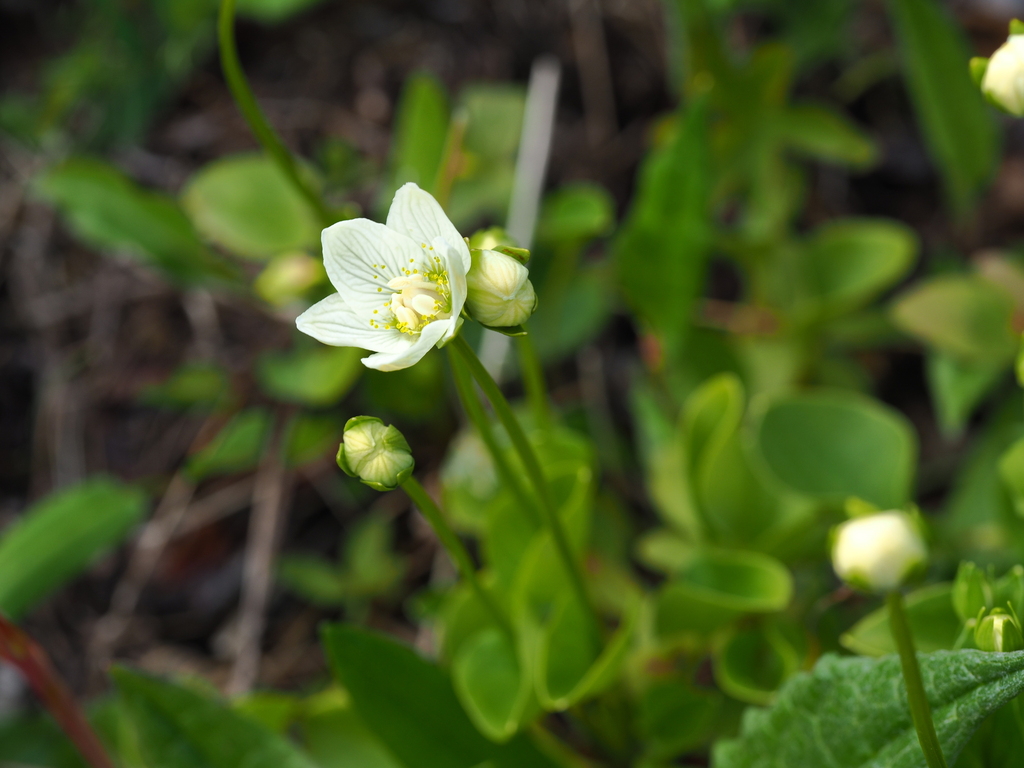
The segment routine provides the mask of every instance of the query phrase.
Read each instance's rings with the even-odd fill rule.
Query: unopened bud
[[[1024,35],[1015,32],[1011,25],[1011,33],[1006,42],[996,50],[989,59],[981,81],[981,89],[988,99],[996,106],[1017,117],[1024,116]]]
[[[520,325],[528,319],[536,307],[537,299],[534,289],[529,279],[529,271],[520,261],[513,257],[493,250],[471,250],[472,265],[467,275],[468,294],[465,306],[473,318],[484,325],[502,328]]]
[[[843,523],[835,529],[832,556],[834,570],[841,579],[855,588],[871,592],[887,592],[898,588],[912,575],[924,567],[927,557],[927,549],[916,524],[910,514],[897,509],[854,518]]]
[[[365,416],[351,418],[346,424],[343,439],[337,454],[337,465],[350,476],[357,477],[364,483],[377,490],[384,491],[393,490],[410,476],[414,467],[414,461],[408,444],[401,432],[392,425],[385,426],[379,418]]]
[[[1024,650],[1024,635],[1019,622],[1016,617],[1005,612],[998,608],[994,608],[990,613],[979,620],[975,628],[975,643],[980,650],[991,652],[1006,652]]]

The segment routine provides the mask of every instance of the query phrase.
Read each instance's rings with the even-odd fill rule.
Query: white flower
[[[299,330],[328,345],[358,347],[378,353],[363,359],[365,366],[389,372],[414,365],[436,344],[450,340],[457,332],[467,291],[466,276],[471,264],[469,247],[431,195],[410,182],[397,191],[384,225],[363,218],[339,222],[322,231],[324,266],[337,293],[312,306],[295,320]]]
[[[990,57],[981,86],[984,93],[1009,113],[1019,117],[1024,116],[1024,35],[1011,34],[1003,45]]]
[[[927,557],[926,546],[911,516],[905,512],[894,510],[853,518],[837,527],[832,551],[833,567],[838,576],[851,585],[868,591],[883,592],[890,591],[900,586],[912,572],[923,566]]]
[[[528,280],[529,270],[515,258],[493,250],[472,250],[472,266],[467,276],[468,293],[467,304],[469,312],[475,320],[485,325],[497,327],[506,327],[520,325],[528,319],[536,307],[537,300],[532,283]]]

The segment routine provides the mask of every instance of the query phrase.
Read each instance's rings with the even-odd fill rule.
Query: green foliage
[[[47,170],[34,181],[37,193],[61,211],[75,234],[90,246],[118,255],[127,254],[156,268],[174,282],[185,285],[223,282],[235,278],[235,269],[208,250],[177,203],[168,196],[141,188],[114,167],[93,159],[78,157],[66,161]]]
[[[960,636],[963,623],[954,610],[952,599],[952,586],[946,582],[923,587],[908,594],[906,598],[906,610],[910,627],[916,646],[920,652],[930,652],[953,649]],[[883,656],[897,651],[890,629],[888,611],[883,608],[874,611],[863,618],[841,637],[842,645],[854,653],[867,656]]]
[[[820,766],[876,766],[888,768],[916,768],[924,764],[902,687],[899,660],[893,655],[879,660],[825,656],[811,672],[794,677],[784,686],[771,710],[747,710],[739,739],[719,743],[713,755],[718,768],[752,768]],[[1024,653],[988,654],[975,651],[939,652],[919,656],[925,685],[942,749],[952,764],[982,720],[1024,690]]]
[[[25,511],[15,524],[3,531],[0,541],[0,610],[16,620],[52,592],[87,568],[94,560],[120,543],[146,512],[146,500],[141,491],[105,477],[98,476],[45,498]]]
[[[907,84],[927,143],[942,174],[950,205],[956,213],[964,216],[993,172],[997,158],[998,146],[990,111],[965,66],[968,57],[962,35],[935,0],[893,0],[888,4],[900,45]]]
[[[186,463],[186,469],[190,476],[197,480],[214,475],[236,473],[252,469],[259,462],[270,427],[270,416],[264,409],[252,408],[238,413],[201,449],[191,456]]]
[[[142,402],[151,405],[175,409],[203,409],[212,408],[225,403],[229,393],[229,383],[226,371],[217,365],[206,363],[184,364],[176,369],[169,378],[159,384],[147,387],[141,394]]]
[[[149,768],[236,768],[241,765],[257,768],[313,768],[315,764],[287,740],[253,720],[193,690],[168,683],[121,668],[115,668],[113,674],[125,711],[129,714],[138,735],[140,749]]]
[[[205,238],[231,252],[246,258],[262,261],[283,253],[315,248],[319,242],[320,222],[317,214],[270,157],[262,154],[246,154],[223,158],[206,166],[190,180],[182,195],[182,204],[196,228]]]
[[[397,107],[390,163],[393,181],[381,194],[381,205],[384,209],[390,204],[394,191],[403,184],[411,181],[428,190],[432,190],[439,173],[449,127],[449,108],[447,96],[441,84],[429,73],[418,73],[408,78],[403,86]]]
[[[360,361],[364,354],[361,350],[351,347],[332,347],[321,346],[301,348],[282,353],[268,353],[261,358],[257,370],[261,385],[268,394],[280,400],[315,407],[322,407],[337,404],[353,386],[364,369]]]

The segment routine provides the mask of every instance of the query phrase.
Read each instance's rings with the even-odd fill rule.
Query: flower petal
[[[309,308],[296,319],[296,325],[299,330],[325,344],[336,346],[351,346],[378,352],[395,351],[411,344],[403,340],[410,337],[395,329],[371,328],[366,320],[361,319],[340,294],[332,294]]]
[[[403,348],[397,348],[392,351],[382,351],[363,359],[362,363],[367,367],[383,371],[391,371],[403,369],[411,366],[418,362],[444,335],[456,318],[435,321],[426,325],[418,335],[400,334],[414,342]]]
[[[470,252],[465,240],[447,217],[438,203],[430,194],[411,182],[402,186],[396,193],[387,216],[387,227],[411,238],[419,245],[432,243],[437,236],[443,238],[463,264],[463,273],[470,269]]]
[[[420,244],[381,224],[365,219],[353,219],[339,222],[323,230],[322,239],[325,268],[332,284],[356,312],[363,313],[382,308],[390,299],[391,292],[387,286],[388,281],[405,274],[404,270],[426,263]]]
[[[466,301],[468,292],[466,272],[463,268],[463,261],[448,244],[447,253],[449,287],[451,294],[451,312],[453,318],[458,318]],[[448,242],[437,236],[433,242],[434,250],[446,253],[444,249]],[[452,338],[458,330],[458,324],[453,322],[450,328],[444,335],[443,340],[446,341]]]

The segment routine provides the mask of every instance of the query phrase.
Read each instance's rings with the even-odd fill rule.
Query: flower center
[[[395,291],[392,295],[388,306],[394,317],[394,327],[403,332],[412,334],[417,333],[426,325],[434,320],[450,318],[451,314],[451,305],[450,290],[447,283],[447,274],[443,272],[429,273],[413,273],[393,278],[387,283],[387,287]]]

